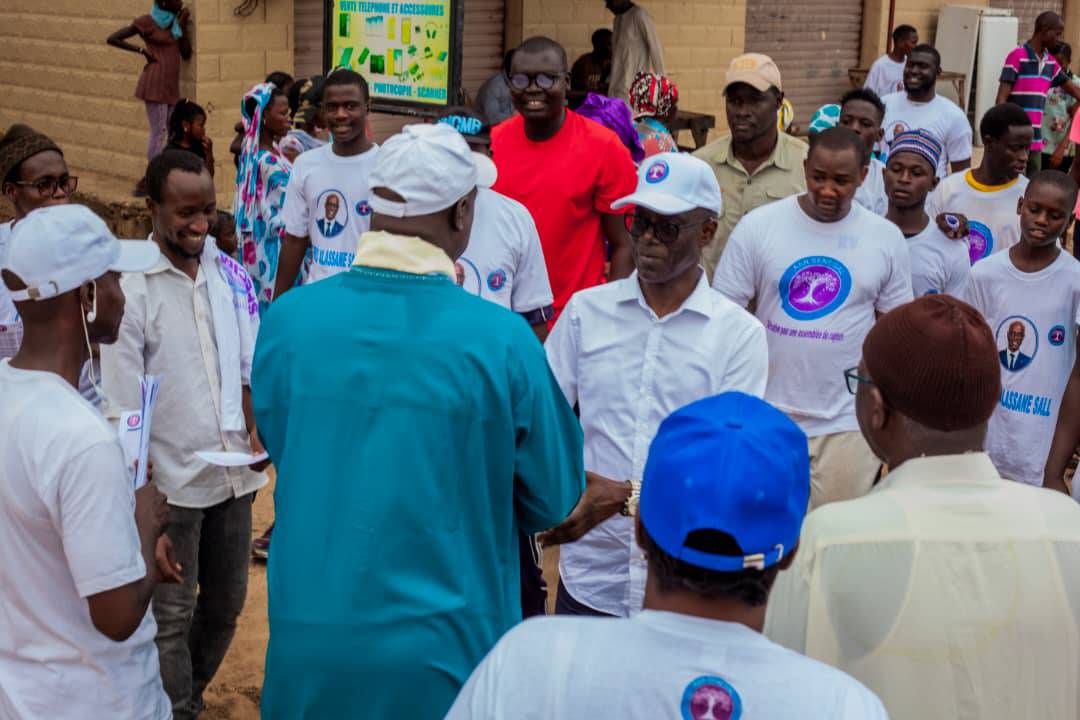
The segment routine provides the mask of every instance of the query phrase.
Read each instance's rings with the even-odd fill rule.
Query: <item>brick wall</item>
[[[22,121],[50,135],[62,146],[70,166],[80,177],[80,189],[90,190],[94,186],[126,186],[128,192],[146,165],[147,126],[143,105],[132,97],[143,61],[137,56],[105,45],[106,37],[148,10],[146,0],[58,0],[44,4],[36,0],[3,0],[0,4],[0,118],[0,128]],[[182,92],[190,92],[193,68],[187,63],[182,76]]]
[[[143,105],[133,95],[143,61],[137,56],[105,45],[105,37],[147,11],[149,0],[54,0],[45,6],[38,0],[1,0],[0,11],[0,129],[22,121],[50,135],[61,145],[73,173],[80,176],[80,189],[114,201],[130,196],[130,189],[145,169],[148,126]],[[235,16],[232,9],[241,0],[193,0],[191,27],[195,56],[182,67],[181,94],[194,99],[208,111],[208,130],[216,147],[218,199],[224,204],[231,202],[235,176],[228,149],[242,94],[272,70],[292,71],[292,0],[261,0],[254,14],[243,19]]]
[[[195,22],[193,71],[195,80],[194,98],[208,113],[207,131],[213,141],[216,166],[215,182],[221,204],[231,204],[235,188],[235,171],[228,147],[234,135],[233,126],[240,118],[240,106],[243,95],[253,85],[263,80],[270,71],[293,72],[293,0],[261,0],[253,13],[246,17],[237,17],[232,10],[241,0],[191,0]]]
[[[680,107],[686,110],[715,114],[718,127],[712,134],[714,138],[725,126],[722,92],[724,74],[731,59],[742,53],[745,43],[746,0],[718,0],[691,2],[680,0],[641,0],[640,4],[647,8],[656,23],[664,48],[666,71],[675,81],[680,91]],[[613,17],[600,0],[523,0],[523,39],[535,35],[547,35],[566,46],[571,64],[579,56],[591,50],[590,36],[596,28],[612,26]],[[684,133],[681,143],[690,144],[689,135]]]

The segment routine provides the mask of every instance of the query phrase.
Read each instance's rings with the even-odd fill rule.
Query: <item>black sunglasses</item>
[[[62,190],[65,194],[71,194],[76,190],[78,183],[78,177],[68,175],[64,175],[59,178],[51,177],[45,177],[35,181],[16,181],[12,184],[18,186],[35,188],[40,197],[45,198],[51,197],[55,195],[58,188]]]
[[[640,237],[650,230],[655,238],[664,244],[672,244],[677,240],[682,230],[700,226],[709,222],[714,218],[708,218],[698,222],[680,223],[664,220],[652,220],[635,212],[631,212],[624,215],[625,226],[630,235],[635,238]]]

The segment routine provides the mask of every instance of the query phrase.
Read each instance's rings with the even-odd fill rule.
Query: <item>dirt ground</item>
[[[240,618],[237,632],[222,666],[205,694],[206,709],[200,720],[258,720],[264,661],[269,633],[267,618],[267,586],[266,565],[260,561],[252,561],[249,570],[249,584],[246,605]],[[260,535],[273,519],[273,481],[270,485],[258,493],[253,510],[253,534]],[[553,606],[558,557],[557,551],[547,551],[545,555],[544,567],[549,586],[549,608]]]

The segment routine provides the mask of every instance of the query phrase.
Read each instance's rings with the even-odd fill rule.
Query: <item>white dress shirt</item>
[[[154,464],[154,481],[173,506],[203,509],[257,490],[268,483],[265,473],[254,473],[246,467],[226,468],[207,464],[193,454],[200,450],[252,452],[247,432],[231,432],[222,430],[220,370],[210,305],[209,287],[200,267],[194,281],[163,256],[156,266],[144,274],[125,274],[121,281],[127,302],[117,343],[101,346],[102,387],[107,403],[105,412],[110,419],[141,406],[139,379],[144,373],[161,377],[161,386],[152,418],[149,457]],[[251,379],[242,375],[244,385]]]
[[[771,640],[847,672],[880,696],[893,720],[1010,720],[1014,718],[1080,718],[1080,506],[1063,494],[1002,479],[987,454],[970,454],[909,460],[890,473],[875,490],[863,498],[827,505],[810,513],[803,525],[799,549],[792,567],[780,574],[769,601],[765,632]]]
[[[764,327],[750,314],[710,288],[704,271],[695,290],[677,311],[659,319],[644,299],[636,272],[629,278],[575,293],[545,344],[549,363],[570,405],[580,404],[586,470],[617,481],[641,480],[650,444],[662,420],[678,408],[697,400],[727,391],[741,391],[760,397],[764,392],[769,368]],[[633,519],[619,515],[607,520],[579,541],[561,547],[560,576],[567,591],[579,602],[605,613],[626,616],[642,608],[646,566],[636,546]]]

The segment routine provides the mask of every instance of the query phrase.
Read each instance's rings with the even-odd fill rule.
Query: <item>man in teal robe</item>
[[[472,670],[506,630],[520,620],[518,531],[533,533],[560,523],[569,513],[585,488],[581,428],[554,380],[539,342],[523,318],[456,287],[453,262],[467,245],[477,184],[491,185],[495,168],[473,157],[461,136],[446,125],[415,125],[385,143],[371,172],[372,231],[362,237],[352,270],[281,296],[263,319],[251,377],[258,430],[277,468],[276,522],[269,562],[269,640],[261,714],[266,719],[442,718]]]

